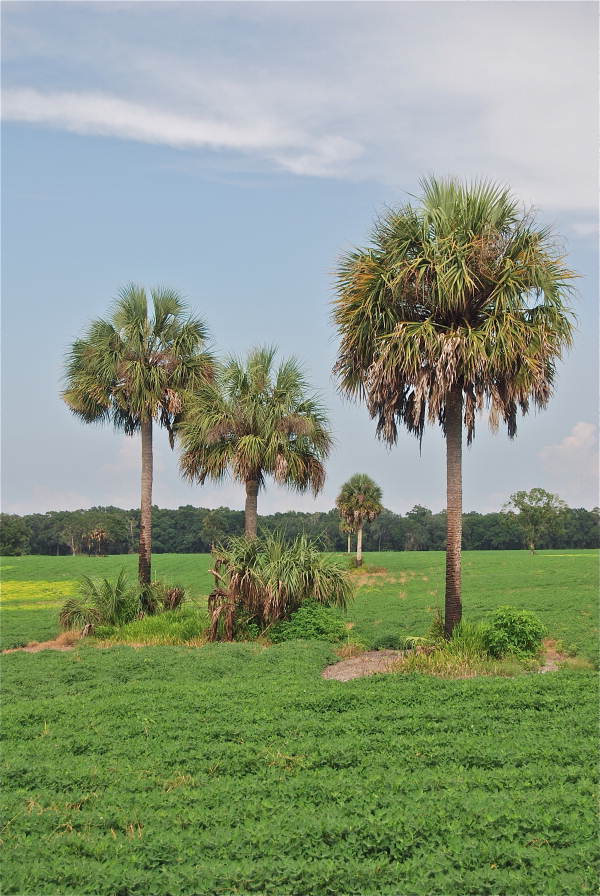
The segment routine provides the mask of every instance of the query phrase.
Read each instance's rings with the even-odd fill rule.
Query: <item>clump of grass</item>
[[[153,645],[179,645],[192,644],[196,646],[206,641],[205,635],[208,619],[205,613],[190,609],[168,610],[155,615],[148,615],[119,627],[109,627],[98,629],[97,634],[101,640],[113,643],[135,643]]]
[[[508,657],[501,659],[493,659],[486,655],[476,655],[467,651],[463,652],[456,650],[452,652],[442,649],[435,648],[430,651],[420,650],[408,653],[394,665],[393,671],[405,674],[418,673],[431,675],[436,677],[452,679],[460,679],[478,676],[501,676],[510,677],[531,669],[525,661],[515,657]]]

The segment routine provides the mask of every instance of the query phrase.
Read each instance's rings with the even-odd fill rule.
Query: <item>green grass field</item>
[[[465,552],[463,556],[463,597],[465,618],[476,622],[500,605],[509,604],[536,611],[545,623],[551,636],[561,640],[587,658],[596,659],[598,643],[598,551],[541,551],[534,556],[525,551],[489,552]],[[440,552],[383,552],[366,555],[366,574],[358,574],[358,595],[345,616],[353,624],[352,635],[368,645],[380,634],[389,632],[424,635],[432,621],[434,609],[443,605],[445,555]],[[2,558],[2,620],[0,646],[4,648],[54,637],[58,631],[57,612],[64,598],[76,590],[78,576],[85,575],[115,577],[123,566],[135,580],[137,565],[137,556],[102,557],[36,557]],[[209,555],[158,555],[153,558],[153,577],[186,587],[191,599],[203,607],[213,583]]]
[[[257,893],[266,896],[423,896],[427,894],[528,896],[597,893],[596,777],[597,675],[591,670],[450,681],[419,675],[380,676],[343,683],[323,680],[319,673],[332,657],[330,646],[320,643],[292,642],[265,649],[256,644],[98,649],[87,645],[70,652],[14,653],[2,657],[3,749],[2,892],[27,896],[204,896]],[[552,634],[591,657],[597,642],[597,552],[465,553],[465,617],[474,621],[504,602],[537,611]],[[424,633],[443,597],[443,555],[430,552],[368,555],[357,598],[347,613],[352,635],[368,642],[382,632]],[[82,574],[114,575],[123,564],[135,575],[135,556],[102,559],[33,557],[3,560],[3,645],[54,636],[57,608]],[[154,559],[155,576],[184,585],[201,604],[209,589],[208,556],[163,555]]]

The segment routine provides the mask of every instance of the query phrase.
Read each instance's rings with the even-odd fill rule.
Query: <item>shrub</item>
[[[140,612],[140,599],[138,591],[130,586],[124,570],[122,568],[115,583],[106,578],[95,580],[85,575],[79,582],[79,594],[67,600],[60,611],[59,618],[60,625],[64,629],[82,628],[89,625],[91,632],[97,625],[122,625],[134,619]]]
[[[340,567],[336,558],[319,552],[316,544],[302,534],[288,544],[280,534],[270,534],[258,539],[234,536],[223,546],[219,546],[213,550],[215,587],[208,600],[211,622],[208,639],[234,640],[237,619],[256,625],[262,631],[280,621],[286,619],[306,601],[311,600],[323,605],[345,607],[354,590],[349,577]]]
[[[148,615],[153,615],[168,610],[175,610],[179,608],[185,600],[185,590],[178,586],[169,585],[160,581],[155,581],[147,585],[142,588],[140,600],[143,612]]]
[[[441,649],[445,650],[449,655],[477,658],[483,658],[488,657],[489,653],[486,641],[486,626],[467,622],[463,620],[455,627],[449,640],[444,640],[441,645]]]
[[[428,632],[428,638],[433,641],[445,640],[444,616],[440,608],[435,608],[434,616]]]
[[[536,615],[530,611],[520,610],[510,606],[498,607],[490,623],[485,627],[484,636],[485,647],[491,656],[500,657],[510,654],[535,653],[540,647],[546,631],[544,626]]]
[[[332,609],[313,601],[308,601],[292,614],[289,620],[278,623],[269,630],[268,634],[271,640],[276,643],[293,640],[323,640],[332,643],[338,643],[346,638],[346,630],[344,624]]]

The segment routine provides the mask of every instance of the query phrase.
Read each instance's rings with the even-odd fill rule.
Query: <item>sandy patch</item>
[[[1,652],[7,654],[17,652],[36,653],[48,649],[52,650],[65,651],[72,650],[76,644],[80,639],[80,633],[71,631],[62,633],[55,639],[42,642],[33,641],[26,645],[26,646],[6,649]]]
[[[387,673],[391,671],[395,662],[404,655],[404,651],[386,649],[377,651],[368,651],[351,658],[343,660],[333,665],[326,667],[322,674],[323,678],[336,680],[345,682],[357,678],[377,674]]]

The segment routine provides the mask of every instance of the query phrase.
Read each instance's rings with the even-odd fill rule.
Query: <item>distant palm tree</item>
[[[318,399],[309,393],[309,388],[298,362],[292,358],[282,362],[275,371],[273,364],[276,350],[272,348],[257,348],[250,352],[245,363],[233,357],[219,368],[213,382],[200,384],[186,402],[186,413],[177,430],[182,444],[181,470],[188,479],[202,483],[208,478],[219,482],[229,470],[235,479],[246,484],[245,533],[252,538],[257,533],[257,495],[267,475],[272,475],[276,481],[302,492],[310,487],[315,495],[321,490],[325,477],[324,461],[328,455],[332,441],[326,414]]]
[[[362,566],[362,538],[364,524],[377,518],[383,510],[381,488],[368,476],[364,474],[354,474],[342,487],[336,501],[336,505],[344,523],[349,529],[357,534],[357,543],[356,566]]]
[[[342,534],[347,536],[347,554],[351,554],[351,537],[354,532],[354,528],[350,525],[343,519],[342,519],[339,527]]]
[[[183,389],[197,387],[213,374],[213,360],[205,348],[207,333],[204,323],[196,317],[185,317],[185,306],[177,292],[164,287],[151,290],[152,316],[148,312],[148,300],[144,288],[131,284],[122,290],[109,318],[93,321],[84,337],[74,342],[68,356],[66,368],[66,387],[62,395],[71,410],[84,421],[90,423],[110,422],[130,436],[140,430],[142,462],[139,556],[139,577],[142,584],[150,584],[152,539],[153,419],[167,429],[173,448],[173,428],[181,413]]]
[[[447,442],[447,528],[445,630],[448,637],[461,618],[462,432],[464,422],[469,444],[475,433],[475,412],[489,406],[489,422],[494,429],[502,418],[511,437],[515,436],[518,408],[525,414],[531,401],[541,409],[551,396],[557,360],[572,340],[573,315],[566,302],[573,273],[565,265],[548,229],[537,227],[530,214],[524,214],[508,190],[490,183],[465,184],[432,178],[422,181],[423,196],[418,204],[387,211],[374,227],[371,247],[348,254],[340,263],[334,317],[342,340],[335,369],[343,392],[366,400],[371,416],[377,419],[377,434],[390,444],[396,442],[398,422],[421,440],[426,419],[441,424]]]

